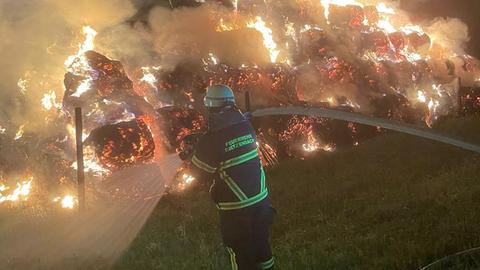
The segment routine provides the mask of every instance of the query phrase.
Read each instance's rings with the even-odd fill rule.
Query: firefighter
[[[269,241],[269,229],[273,221],[274,210],[271,206],[269,199],[264,170],[260,161],[254,129],[248,120],[236,106],[234,93],[227,85],[216,85],[208,87],[204,100],[204,104],[208,111],[208,131],[200,137],[195,148],[191,161],[192,174],[201,181],[210,180],[214,181],[209,191],[219,211],[221,233],[223,241],[230,257],[231,267],[234,270],[274,269],[274,260]]]

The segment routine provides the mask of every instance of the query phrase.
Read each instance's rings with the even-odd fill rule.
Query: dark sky
[[[469,34],[471,39],[468,45],[467,50],[468,53],[477,57],[480,58],[480,0],[402,0],[402,8],[410,12],[413,20],[438,17],[455,17],[460,19],[468,25],[469,29]]]

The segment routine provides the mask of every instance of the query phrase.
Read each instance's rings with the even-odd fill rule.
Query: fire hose
[[[377,118],[363,115],[356,113],[352,113],[338,110],[322,108],[290,106],[288,107],[276,107],[261,109],[255,111],[251,113],[252,117],[276,116],[281,115],[295,115],[314,116],[346,121],[366,125],[379,127],[412,135],[451,145],[480,154],[480,146],[465,142],[461,140],[450,137],[428,129],[385,119]]]

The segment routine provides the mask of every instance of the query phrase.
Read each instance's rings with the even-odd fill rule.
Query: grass
[[[402,134],[390,133],[376,138],[354,149],[321,155],[306,161],[293,160],[282,163],[280,167],[267,171],[267,179],[272,201],[278,212],[272,231],[272,242],[278,269],[417,269],[444,256],[480,245],[480,156],[448,146]],[[217,213],[205,189],[197,187],[187,192],[164,197],[137,238],[116,265],[116,269],[228,269],[228,260],[220,239]],[[438,126],[439,130],[480,144],[480,116],[448,121]]]
[[[353,149],[321,154],[308,160],[290,160],[273,169],[267,170],[267,179],[272,201],[278,212],[272,231],[272,242],[278,269],[284,270],[323,269],[366,269],[371,270],[390,269],[417,269],[445,256],[480,246],[480,155],[457,149],[453,147],[397,133],[389,133],[377,137]],[[164,196],[135,240],[113,267],[117,270],[154,269],[215,269],[229,269],[229,263],[220,238],[217,212],[205,187],[197,186],[183,193]],[[23,256],[7,262],[8,268],[1,269],[82,269],[102,270],[110,268],[108,263],[100,259],[86,262],[75,257],[66,259],[53,266],[37,261],[26,261]],[[462,119],[454,119],[440,124],[436,129],[480,145],[480,116]],[[470,255],[458,256],[448,260],[431,269],[480,269],[480,250]],[[2,220],[8,220],[8,213],[0,212],[0,242],[9,234],[2,229]]]

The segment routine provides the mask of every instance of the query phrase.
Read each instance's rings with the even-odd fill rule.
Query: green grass
[[[272,201],[278,212],[272,231],[272,242],[278,269],[417,269],[444,256],[480,245],[480,155],[456,149],[452,147],[402,134],[391,133],[376,138],[351,150],[322,155],[306,161],[293,160],[282,163],[279,167],[268,171],[267,179]],[[223,249],[219,233],[217,213],[206,191],[198,187],[182,194],[166,196],[162,199],[138,237],[116,265],[114,269],[228,269],[227,257]],[[440,125],[436,129],[480,144],[480,117],[452,120]]]

